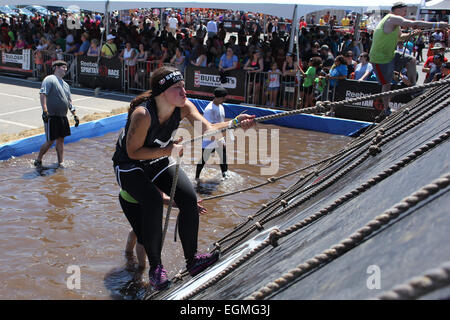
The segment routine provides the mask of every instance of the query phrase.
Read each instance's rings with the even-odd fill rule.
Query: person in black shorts
[[[176,170],[176,164],[171,155],[178,157],[182,155],[183,147],[180,140],[174,141],[172,136],[183,118],[187,118],[192,124],[196,121],[200,121],[204,132],[208,130],[224,129],[232,125],[232,121],[212,124],[202,117],[196,108],[186,97],[183,75],[176,68],[162,67],[153,72],[150,82],[152,90],[145,92],[132,100],[128,113],[128,118],[124,129],[121,133],[116,145],[116,150],[112,158],[116,176],[119,186],[138,202],[141,213],[132,227],[137,236],[139,242],[144,246],[150,266],[149,275],[149,282],[154,289],[159,290],[167,287],[170,283],[161,260],[162,240],[162,223],[163,201],[160,191],[169,195]],[[199,222],[196,193],[190,181],[184,172],[180,167],[174,200],[179,209],[179,233],[188,271],[192,276],[197,274],[218,260],[219,254],[197,254],[197,242]],[[242,114],[237,117],[237,120],[245,130],[254,124],[254,116]],[[145,102],[145,106],[140,105]]]
[[[71,134],[69,123],[67,117],[67,111],[70,110],[74,117],[75,122],[75,126],[78,126],[79,121],[75,113],[75,109],[72,105],[71,94],[69,85],[63,79],[67,71],[67,62],[60,60],[56,60],[51,64],[55,74],[45,77],[42,83],[40,91],[40,101],[43,112],[42,117],[44,124],[46,138],[46,142],[41,147],[37,159],[33,162],[36,167],[42,167],[42,158],[56,141],[55,149],[56,149],[59,167],[63,165],[64,138]]]

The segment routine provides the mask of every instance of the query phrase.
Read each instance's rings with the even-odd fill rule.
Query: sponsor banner
[[[357,103],[345,105],[345,106],[336,108],[336,116],[356,120],[373,121],[383,108],[383,103],[381,98],[373,100],[368,100]],[[334,101],[339,101],[347,99],[356,98],[381,93],[381,85],[376,82],[366,81],[359,82],[354,80],[346,80],[340,81],[339,85],[336,89]],[[411,94],[407,93],[408,94],[397,95],[390,98],[390,110],[396,110],[412,100]],[[394,90],[402,88],[401,86],[392,85],[391,90]]]
[[[121,91],[123,88],[123,72],[122,63],[119,58],[114,58],[110,59],[106,58],[101,58],[97,64],[97,57],[79,56],[77,66],[77,78],[79,83],[87,87],[95,88],[100,87],[104,89],[109,89]]]
[[[238,20],[224,20],[223,22],[225,30],[228,32],[238,32],[241,30],[242,26],[242,22]]]
[[[33,71],[31,67],[31,57],[32,57],[30,49],[17,50],[19,51],[8,52],[2,51],[1,58],[0,67],[0,71],[17,74],[24,75],[30,75]]]
[[[228,93],[228,100],[244,101],[245,97],[245,80],[246,72],[243,70],[232,70],[226,74],[226,82],[221,84],[221,78],[218,69],[215,68],[199,67],[188,65],[185,72],[185,76],[186,90],[188,94],[205,97],[211,97],[216,87],[223,87],[227,89]]]

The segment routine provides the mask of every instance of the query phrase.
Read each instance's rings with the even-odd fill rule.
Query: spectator
[[[228,47],[225,53],[221,56],[219,66],[219,71],[223,72],[230,71],[238,68],[238,59],[236,55],[234,53],[232,48]]]
[[[323,44],[320,48],[320,56],[323,62],[323,67],[329,69],[333,65],[334,61],[334,57],[330,50],[328,46],[328,45]]]
[[[301,87],[301,97],[302,105],[304,108],[313,107],[314,87],[314,82],[316,74],[322,63],[322,59],[319,57],[312,57],[308,63],[310,65],[305,73],[300,66],[298,69],[304,78],[303,83]]]
[[[259,104],[260,87],[262,80],[261,73],[264,67],[263,62],[263,58],[262,58],[259,50],[255,50],[252,54],[250,59],[248,60],[243,69],[247,71],[248,81],[247,95],[252,102],[257,105]]]
[[[416,59],[419,63],[424,61],[422,54],[422,52],[425,47],[425,41],[424,36],[423,34],[419,34],[416,40],[415,44],[417,48],[416,51],[417,52]]]
[[[126,42],[125,47],[121,52],[119,56],[119,59],[124,62],[125,68],[125,76],[129,85],[130,88],[134,88],[134,82],[136,71],[136,49],[132,47],[131,42],[127,41],[129,42]]]
[[[25,40],[23,39],[21,35],[18,35],[18,38],[16,43],[15,44],[13,49],[14,51],[19,50],[25,49],[27,45],[26,44]]]
[[[175,51],[175,55],[171,58],[170,63],[174,65],[178,70],[183,73],[185,64],[184,65],[185,60],[185,56],[184,56],[182,48],[178,46]]]
[[[283,74],[283,83],[284,89],[283,102],[283,106],[290,108],[294,108],[296,89],[295,91],[295,78],[297,69],[294,61],[294,57],[292,53],[286,54],[286,59],[283,64],[282,70]]]
[[[200,45],[197,50],[197,58],[195,61],[191,61],[192,64],[198,67],[206,67],[207,65],[207,59],[205,47],[202,45]]]
[[[424,83],[428,83],[433,81],[436,74],[439,73],[440,73],[441,67],[444,62],[444,58],[443,54],[439,53],[434,56],[433,63],[431,66],[428,76],[424,81]]]
[[[142,89],[146,89],[145,83],[144,82],[146,77],[147,71],[147,63],[148,53],[145,49],[144,44],[140,43],[142,44],[139,44],[139,50],[136,57],[136,65],[137,69],[134,80],[137,85]]]
[[[210,19],[212,20],[208,21],[207,26],[208,38],[212,38],[216,35],[218,31],[217,24],[214,20],[215,19]]]
[[[273,65],[273,62],[275,62],[274,58],[272,54],[272,50],[268,49],[269,50],[265,51],[264,58],[264,72],[268,72],[272,69]]]
[[[329,73],[326,77],[329,81],[331,90],[330,93],[332,97],[331,101],[334,101],[334,93],[339,83],[339,80],[343,80],[347,78],[348,71],[347,64],[345,58],[341,55],[340,55],[335,58],[335,62],[331,68]]]
[[[204,40],[206,36],[207,32],[207,29],[201,20],[200,19],[198,28],[197,28],[195,37],[196,37],[200,44],[204,44]]]
[[[106,42],[101,49],[101,56],[104,57],[109,58],[113,58],[115,55],[116,57],[117,51],[118,51],[115,43],[114,42],[115,36],[111,34],[108,34],[106,39],[107,41]]]
[[[353,60],[353,53],[350,49],[344,56],[347,66],[348,69],[347,74],[348,76],[346,77],[350,78],[356,67],[357,63],[357,62]]]
[[[428,57],[421,71],[426,73],[426,77],[424,81],[426,83],[431,81],[428,79],[430,71],[434,63],[434,56],[438,54],[445,54],[445,48],[442,44],[437,42],[437,44],[436,42],[431,50],[435,54],[429,57]],[[444,62],[447,62],[447,59],[444,55]]]
[[[448,76],[449,73],[450,75],[450,62],[445,62],[447,63],[443,63],[441,67],[440,72],[436,73],[432,81],[438,81]]]
[[[356,66],[354,74],[354,79],[360,81],[367,81],[371,75],[373,70],[373,68],[370,62],[369,54],[365,52],[363,52],[360,56],[360,63]]]
[[[49,44],[46,38],[45,37],[41,37],[39,43],[36,48],[36,50],[43,51],[48,49]]]
[[[168,20],[169,31],[175,36],[177,31],[178,21],[174,14],[172,14],[170,18]]]
[[[353,57],[359,57],[359,56],[361,53],[361,51],[358,43],[359,42],[354,39],[353,39],[350,44],[350,50],[352,51],[353,55]]]
[[[411,55],[411,51],[405,46],[403,41],[398,41],[397,44],[396,52],[397,51],[401,54],[406,53],[404,54]]]
[[[282,73],[278,68],[277,62],[273,62],[271,68],[268,73],[268,78],[269,82],[268,87],[268,95],[269,93],[268,105],[269,107],[273,107],[277,105],[278,103],[278,95],[280,88],[280,80]]]
[[[91,56],[98,57],[100,53],[100,51],[98,47],[98,40],[96,39],[92,39],[90,43],[90,46],[87,53],[87,56]]]
[[[75,56],[86,55],[90,47],[89,37],[88,33],[84,33],[81,35],[81,39],[82,43],[77,52],[74,53]]]

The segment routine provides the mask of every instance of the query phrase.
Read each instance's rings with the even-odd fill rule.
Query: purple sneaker
[[[149,273],[149,281],[151,286],[156,290],[160,290],[166,288],[170,283],[170,282],[167,276],[167,272],[161,264],[160,264],[155,268],[150,268]]]
[[[219,252],[215,252],[212,254],[196,254],[192,262],[188,263],[187,265],[187,269],[190,275],[194,276],[201,272],[211,265],[215,263],[219,258],[220,254]]]

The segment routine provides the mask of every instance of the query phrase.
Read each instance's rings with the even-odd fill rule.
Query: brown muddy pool
[[[136,277],[132,263],[125,258],[124,247],[130,227],[120,208],[118,197],[119,188],[115,179],[111,160],[118,132],[99,137],[87,139],[65,145],[65,169],[51,169],[39,174],[33,166],[36,153],[0,162],[0,249],[0,299],[130,299],[139,298],[143,283],[148,281],[148,265],[141,278]],[[230,177],[222,182],[218,164],[209,164],[203,169],[200,183],[198,187],[199,197],[221,194],[264,182],[271,176],[278,176],[315,162],[334,153],[350,142],[351,138],[310,131],[285,128],[269,125],[258,125],[258,129],[268,129],[268,134],[279,128],[279,170],[273,175],[261,175],[261,170],[269,164],[229,164]],[[213,243],[232,230],[234,226],[259,209],[261,205],[277,195],[298,178],[293,176],[276,183],[238,195],[211,200],[204,203],[209,213],[200,217],[199,251],[206,251]],[[185,267],[180,241],[174,242],[173,237],[177,209],[173,209],[162,255],[163,262],[171,277]],[[44,165],[56,164],[56,154],[53,147],[44,158]],[[74,269],[80,270],[79,288],[68,285],[68,279],[75,274]],[[182,167],[194,183],[195,165],[183,164]]]

